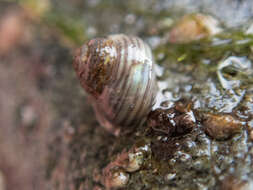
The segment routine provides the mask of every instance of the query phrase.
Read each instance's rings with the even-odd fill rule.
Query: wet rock
[[[116,159],[109,164],[108,165],[105,170],[109,170],[112,168],[120,167],[121,168],[128,172],[134,172],[138,170],[139,170],[143,163],[144,159],[144,155],[145,151],[140,148],[138,148],[134,146],[128,151],[124,150],[119,154],[117,155]]]
[[[242,82],[242,77],[247,78],[251,78],[252,73],[251,66],[251,61],[246,58],[248,57],[241,57],[231,56],[221,61],[219,64],[217,68],[217,75],[220,82],[223,88],[229,90],[240,87],[240,86]]]
[[[222,181],[222,183],[221,190],[252,190],[253,188],[253,182],[251,181],[249,181],[241,180],[235,177],[231,176],[230,176],[226,178]]]
[[[208,135],[209,135],[215,139],[219,140],[226,139],[233,136],[234,135],[241,132],[243,126],[243,122],[242,122],[231,115],[227,114],[213,114],[209,113],[204,115],[203,123],[204,129]]]
[[[127,185],[126,189],[131,188],[131,184],[136,188],[136,176],[143,176],[138,178],[145,181],[146,176],[145,171],[150,172],[148,171],[153,169],[151,162],[151,153],[152,155],[151,149],[150,142],[143,139],[135,142],[133,146],[128,149],[125,149],[115,157],[108,159],[112,160],[103,170],[100,181],[108,189],[112,189],[123,188]],[[148,183],[147,181],[142,183]],[[120,181],[125,180],[127,181]]]
[[[191,109],[191,104],[189,104],[185,105],[185,104],[181,102],[177,102],[175,106],[171,108],[166,110],[162,109],[159,108],[151,112],[148,117],[148,126],[150,127],[156,132],[168,135],[169,136],[177,136],[182,135],[188,133],[195,127],[196,123],[195,117],[192,110]]]
[[[118,154],[116,158],[112,161],[103,169],[102,182],[107,188],[118,188],[122,187],[126,185],[129,179],[131,173],[135,172],[141,168],[144,163],[145,157],[149,152],[150,154],[150,148],[149,144],[139,145],[137,143],[127,151],[125,148],[120,154]]]
[[[253,142],[253,129],[250,133],[250,137]]]
[[[106,189],[110,190],[111,189],[117,189],[122,188],[126,186],[129,180],[129,174],[124,171],[123,169],[119,168],[112,168],[114,169],[106,170],[104,172],[104,184],[106,188]]]

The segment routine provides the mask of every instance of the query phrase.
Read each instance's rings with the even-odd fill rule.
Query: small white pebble
[[[170,173],[166,175],[165,178],[167,181],[173,180],[176,176],[176,174],[174,173]]]
[[[128,182],[129,180],[129,174],[123,171],[118,171],[114,173],[112,178],[111,181],[111,187],[118,188],[124,187]]]

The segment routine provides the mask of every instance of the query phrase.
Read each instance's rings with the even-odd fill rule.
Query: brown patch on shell
[[[109,82],[111,74],[112,74],[113,66],[116,60],[115,57],[111,56],[110,53],[104,50],[106,47],[109,52],[111,50],[108,48],[116,48],[116,44],[112,40],[108,40],[103,38],[98,38],[89,41],[76,51],[73,64],[75,70],[80,80],[82,86],[93,96],[97,97],[101,94],[103,90],[105,85]]]

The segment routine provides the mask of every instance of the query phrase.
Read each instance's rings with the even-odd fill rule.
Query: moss
[[[161,64],[165,62],[169,62],[170,61],[175,62],[179,62],[185,64],[198,64],[203,63],[203,60],[207,60],[211,61],[211,64],[207,64],[207,66],[211,65],[212,66],[216,66],[216,61],[230,55],[249,56],[251,52],[250,48],[253,44],[253,37],[250,35],[245,35],[244,33],[237,31],[232,32],[225,32],[221,34],[214,37],[182,44],[172,44],[168,43],[164,45],[162,45],[155,49],[155,55]],[[161,60],[158,58],[160,54],[164,54],[164,58]],[[166,67],[166,63],[162,65]]]

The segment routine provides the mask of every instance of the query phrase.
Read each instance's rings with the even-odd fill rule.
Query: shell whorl
[[[157,90],[156,81],[154,71],[154,65],[151,50],[147,44],[137,37],[128,36],[121,34],[108,36],[107,38],[99,38],[91,40],[78,50],[74,63],[74,67],[84,89],[91,95],[94,109],[99,120],[102,125],[112,125],[106,128],[113,128],[113,126],[121,126],[138,125],[149,112],[154,102]]]

